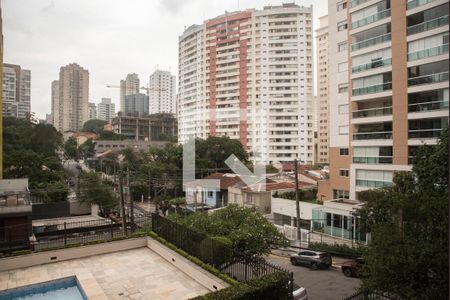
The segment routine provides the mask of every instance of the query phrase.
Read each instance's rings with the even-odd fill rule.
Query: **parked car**
[[[302,265],[310,267],[311,269],[316,270],[319,268],[328,269],[332,264],[332,258],[330,254],[326,252],[315,251],[309,250],[301,250],[298,254],[291,256],[290,260],[293,265]]]
[[[354,277],[359,276],[361,275],[361,271],[365,263],[364,259],[363,257],[359,257],[354,260],[351,261],[347,261],[342,264],[341,269],[343,273],[346,277]]]
[[[294,283],[293,284],[293,299],[296,300],[307,300],[308,298],[307,293],[305,288],[301,287]]]

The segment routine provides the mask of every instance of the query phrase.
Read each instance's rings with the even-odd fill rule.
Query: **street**
[[[300,286],[306,288],[309,300],[339,300],[354,293],[360,285],[361,281],[356,278],[351,278],[345,277],[339,269],[330,268],[329,270],[320,270],[314,271],[306,267],[300,266],[293,266],[290,262],[288,257],[283,257],[271,255],[267,259],[268,262],[275,264],[283,268],[294,272],[294,282]]]

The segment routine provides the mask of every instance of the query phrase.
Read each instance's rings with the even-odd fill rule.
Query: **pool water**
[[[87,298],[79,285],[78,281],[74,275],[70,277],[64,278],[16,288],[3,291],[0,291],[0,299],[23,300],[21,299],[34,300],[48,300],[53,299],[76,300],[86,300]]]

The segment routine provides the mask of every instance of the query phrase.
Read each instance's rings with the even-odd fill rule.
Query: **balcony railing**
[[[350,2],[350,7],[354,7],[360,4],[367,2],[369,0],[354,0]]]
[[[364,71],[381,67],[391,65],[392,60],[391,58],[387,58],[387,59],[373,61],[370,63],[360,65],[352,67],[352,73],[356,73]]]
[[[387,33],[382,35],[369,39],[359,42],[352,44],[352,51],[354,51],[371,46],[385,42],[391,40],[391,33]]]
[[[411,1],[408,1],[407,4],[407,10],[412,9],[418,6],[424,5],[431,2],[436,1],[434,0],[415,0]]]
[[[376,85],[365,87],[352,89],[352,94],[353,96],[357,96],[367,94],[378,93],[384,91],[393,89],[392,88],[392,83],[390,82],[386,82],[388,83],[384,83]]]
[[[355,118],[359,118],[370,117],[379,116],[392,115],[392,106],[390,106],[388,107],[374,108],[359,110],[352,112],[352,117]]]
[[[410,53],[408,53],[408,61],[412,61],[425,58],[441,55],[449,52],[449,44],[442,44],[444,45],[423,50]]]
[[[359,20],[352,22],[351,27],[353,29],[369,24],[388,17],[391,16],[391,10],[389,9],[385,9],[387,10],[381,11],[375,14]]]
[[[407,34],[410,35],[415,34],[426,31],[443,26],[449,24],[449,15],[446,15],[441,17],[411,26],[407,28]]]
[[[413,86],[418,85],[435,83],[444,82],[449,80],[449,73],[448,71],[446,72],[438,73],[434,74],[418,76],[418,77],[409,78],[408,81],[408,86]]]
[[[409,104],[408,107],[408,112],[422,112],[438,110],[446,109],[446,111],[449,107],[449,101],[447,100],[438,100],[440,101],[435,101],[419,103]]]
[[[386,131],[382,132],[364,132],[354,133],[353,136],[353,140],[379,140],[392,139],[392,131]]]
[[[362,157],[354,156],[353,159],[353,163],[368,164],[392,164],[392,156],[386,156],[366,157]]]
[[[437,138],[440,136],[442,129],[440,128],[438,129],[429,129],[409,130],[408,133],[408,138],[410,139],[429,138]]]
[[[392,186],[392,182],[374,180],[356,179],[356,186],[364,187],[368,187],[379,188]]]

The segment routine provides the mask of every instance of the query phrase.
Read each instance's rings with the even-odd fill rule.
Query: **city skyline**
[[[141,1],[130,4],[123,2],[114,3],[103,1],[81,1],[74,6],[67,2],[53,1],[40,2],[32,1],[13,1],[7,0],[2,2],[2,7],[4,22],[4,62],[18,64],[34,73],[31,89],[31,110],[40,118],[45,118],[45,114],[51,112],[51,83],[58,75],[57,71],[60,66],[75,62],[90,70],[90,90],[89,101],[98,103],[102,97],[111,98],[116,107],[120,107],[120,92],[116,89],[107,89],[106,84],[118,85],[129,73],[137,73],[142,80],[142,86],[146,86],[149,77],[157,68],[170,71],[174,75],[178,74],[177,60],[178,56],[178,38],[188,26],[199,23],[203,20],[228,12],[253,8],[261,9],[266,5],[280,5],[282,1],[243,0],[230,2],[197,0],[189,1],[157,1],[150,3]],[[327,14],[327,0],[319,1],[296,1],[297,4],[305,6],[313,5],[313,29],[318,28],[318,17]],[[124,36],[123,46],[117,42],[117,36]],[[163,31],[159,24],[171,20]],[[77,31],[71,31],[76,25]],[[120,18],[121,23],[114,22]],[[123,57],[133,57],[124,60]],[[103,9],[104,13],[98,14]]]

